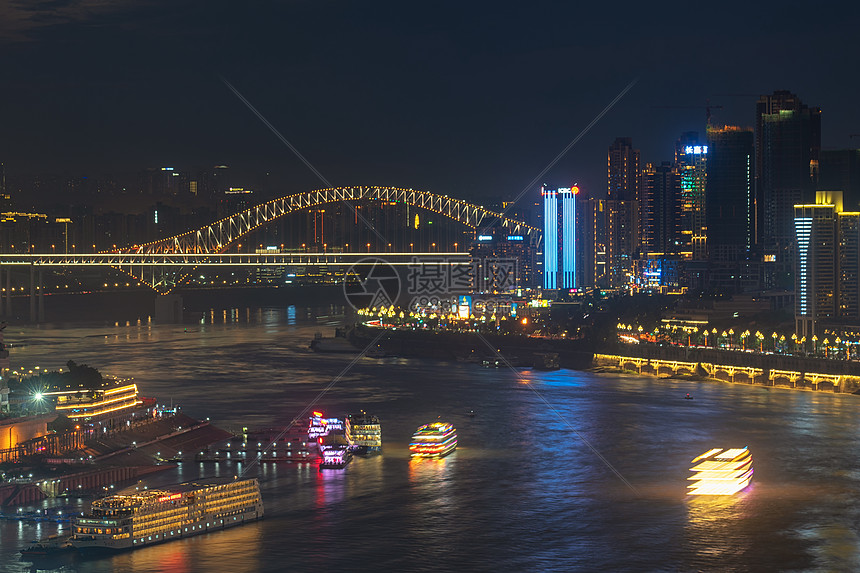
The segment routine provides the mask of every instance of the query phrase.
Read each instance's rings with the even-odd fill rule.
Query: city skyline
[[[396,6],[338,7],[292,5],[231,12],[226,4],[208,3],[205,11],[191,2],[168,5],[133,3],[114,9],[91,3],[6,7],[1,36],[8,59],[2,103],[5,137],[0,150],[8,175],[62,173],[78,176],[137,171],[146,167],[227,163],[249,173],[270,173],[276,195],[325,186],[223,85],[222,77],[231,82],[334,185],[373,184],[409,186],[486,203],[488,197],[513,197],[630,82],[638,83],[544,177],[560,185],[579,184],[587,194],[604,191],[604,148],[615,136],[632,137],[646,164],[670,160],[679,133],[703,131],[708,100],[713,124],[753,126],[756,97],[784,88],[823,110],[822,137],[824,148],[848,148],[860,122],[850,100],[852,79],[837,73],[834,61],[849,45],[837,28],[849,25],[845,10],[824,9],[799,21],[790,14],[766,15],[772,27],[750,34],[730,31],[716,18],[693,33],[684,27],[685,16],[632,6],[619,17],[607,8],[591,7],[581,14],[566,6],[517,12],[503,7],[468,6],[425,13]],[[781,58],[763,67],[742,57],[764,44],[787,45]],[[822,39],[826,22],[830,40],[793,45],[789,41],[800,28]],[[643,23],[651,23],[671,40],[657,40]],[[751,21],[766,14],[751,12]]]

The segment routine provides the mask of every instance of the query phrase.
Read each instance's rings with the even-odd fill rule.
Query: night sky
[[[411,187],[485,202],[516,196],[629,82],[639,81],[544,178],[548,184],[578,183],[590,194],[604,193],[607,147],[616,136],[632,136],[645,161],[671,160],[674,140],[684,131],[704,129],[706,100],[724,109],[713,109],[714,122],[752,125],[756,95],[783,88],[794,91],[809,105],[822,107],[823,147],[837,149],[860,144],[848,134],[860,133],[857,3],[784,3],[773,7],[746,2],[666,3],[590,2],[277,2],[56,0],[42,1],[6,1],[0,9],[0,115],[0,156],[10,177],[34,174],[96,175],[130,173],[165,164],[187,170],[224,163],[273,196],[324,186],[220,80],[225,77],[334,185],[378,184]]]

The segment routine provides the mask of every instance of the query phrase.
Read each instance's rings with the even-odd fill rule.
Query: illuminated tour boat
[[[351,455],[349,449],[350,445],[345,436],[341,433],[335,433],[333,432],[319,438],[318,439],[321,459],[319,469],[343,469],[351,459]]]
[[[308,436],[309,440],[316,442],[319,437],[327,435],[332,431],[343,432],[344,428],[344,424],[342,420],[335,418],[325,418],[322,412],[314,411],[312,416],[309,421]]]
[[[714,448],[693,459],[692,476],[687,478],[693,482],[688,487],[690,495],[732,495],[748,486],[753,474],[752,458],[749,450],[745,447],[732,449]]]
[[[359,453],[377,452],[381,450],[382,445],[381,432],[381,426],[378,417],[370,415],[363,411],[358,414],[348,414],[345,420],[345,432],[346,438],[354,452]]]
[[[413,436],[409,448],[413,457],[421,457],[440,458],[447,455],[456,449],[457,445],[457,436],[455,428],[450,423],[436,422],[419,427]]]
[[[72,546],[83,552],[99,550],[125,550],[214,531],[263,518],[263,505],[257,479],[240,479],[231,481],[213,480],[186,483],[160,490],[150,490],[114,495],[93,501],[90,514],[73,520]]]

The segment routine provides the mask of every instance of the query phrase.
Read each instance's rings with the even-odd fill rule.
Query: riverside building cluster
[[[827,330],[860,331],[860,149],[821,149],[821,109],[809,106],[790,91],[776,91],[757,100],[753,125],[715,125],[708,111],[705,133],[685,132],[675,142],[673,159],[656,163],[645,163],[630,137],[617,137],[607,149],[607,189],[591,190],[575,185],[553,188],[545,185],[521,218],[544,231],[542,243],[532,245],[531,259],[520,265],[533,270],[526,282],[543,288],[545,298],[558,298],[585,292],[743,295],[770,302],[772,310],[794,310],[797,337],[821,336]],[[485,257],[489,240],[510,251],[510,240],[486,235],[475,242]]]

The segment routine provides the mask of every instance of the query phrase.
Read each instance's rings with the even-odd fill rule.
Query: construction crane
[[[654,108],[665,109],[704,109],[706,114],[706,126],[711,126],[711,110],[716,109],[722,109],[723,105],[711,105],[707,99],[705,105],[676,105],[654,106]]]

